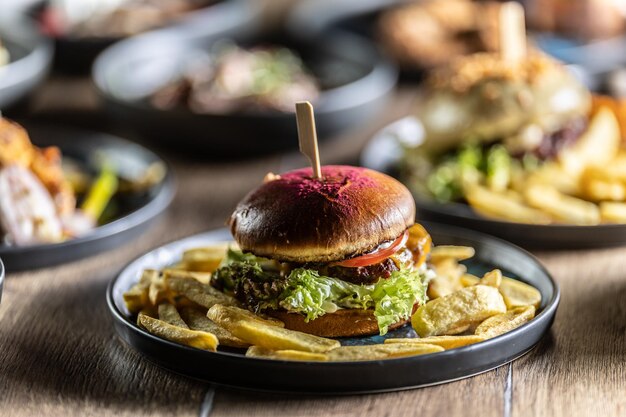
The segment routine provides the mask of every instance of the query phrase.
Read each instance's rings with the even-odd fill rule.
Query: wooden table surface
[[[261,394],[213,386],[176,375],[149,363],[116,336],[105,301],[105,287],[126,263],[152,248],[187,235],[220,227],[238,200],[269,171],[277,172],[304,164],[305,160],[296,153],[246,161],[208,164],[170,155],[178,183],[178,194],[164,220],[141,238],[113,251],[67,265],[35,271],[8,275],[0,309],[0,415],[13,416],[51,415],[137,416],[160,415],[197,416],[434,416],[626,416],[626,248],[602,250],[537,254],[561,285],[562,301],[551,333],[529,354],[511,364],[472,378],[435,387],[377,395],[309,397],[305,396]],[[408,112],[413,96],[412,91],[403,91],[395,96],[385,111],[365,125],[320,147],[325,163],[340,162],[353,163],[367,138],[382,125]],[[36,106],[45,108],[48,93],[69,88],[53,82],[42,91]]]

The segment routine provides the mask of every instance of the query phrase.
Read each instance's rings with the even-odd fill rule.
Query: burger
[[[226,260],[212,276],[212,285],[234,296],[249,310],[278,318],[284,322],[286,328],[326,337],[343,337],[382,334],[406,324],[415,308],[426,302],[426,286],[433,273],[427,269],[425,261],[431,247],[431,238],[422,226],[415,223],[415,204],[409,190],[395,179],[373,170],[348,166],[323,166],[321,179],[314,178],[311,169],[299,169],[279,175],[268,174],[263,184],[251,192],[238,204],[228,223],[239,248],[229,250]]]
[[[548,218],[526,208],[543,209],[546,204],[532,195],[528,188],[535,183],[549,184],[568,196],[578,197],[585,194],[578,187],[583,169],[587,165],[601,165],[608,162],[617,153],[621,137],[619,123],[609,98],[596,97],[562,64],[537,51],[531,51],[524,60],[512,62],[503,60],[498,53],[480,53],[460,58],[434,72],[426,82],[426,88],[415,113],[423,128],[423,136],[419,138],[405,138],[406,147],[400,165],[400,177],[416,195],[441,203],[469,203],[474,210],[485,216],[511,220],[481,203],[485,198],[477,199],[477,189],[514,197],[516,207],[532,214],[526,222],[549,223],[555,221],[572,221],[555,215]]]

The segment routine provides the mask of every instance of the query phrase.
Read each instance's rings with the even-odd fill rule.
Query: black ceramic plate
[[[53,48],[51,42],[40,36],[32,23],[29,19],[12,14],[4,15],[0,14],[0,42],[9,50],[10,61],[8,65],[0,67],[0,111],[5,110],[18,103],[24,98],[37,86],[41,83],[47,74],[52,60]]]
[[[195,26],[201,26],[206,33],[215,33],[216,31],[236,29],[251,24],[257,13],[253,3],[242,0],[216,0],[213,4],[189,13],[180,19],[166,24],[166,30],[171,28],[175,30],[186,25]],[[73,74],[83,74],[88,73],[94,60],[103,50],[125,38],[107,37],[85,37],[63,36],[61,37],[51,38],[55,44],[56,50],[54,60],[55,68],[63,72]],[[36,10],[32,10],[29,14],[40,15],[46,4],[42,4]]]
[[[243,157],[295,148],[297,133],[295,116],[291,113],[269,112],[218,114],[195,114],[185,108],[163,111],[150,105],[148,98],[180,71],[180,65],[190,56],[205,52],[218,38],[211,36],[173,36],[171,32],[162,32],[120,43],[106,50],[94,64],[93,77],[108,111],[116,121],[135,131],[143,137],[188,153],[216,158],[225,157]],[[314,40],[300,41],[278,36],[254,36],[239,33],[228,38],[245,45],[258,45],[277,44],[293,48],[298,52],[320,82],[323,91],[314,103],[317,131],[321,140],[334,133],[364,121],[379,111],[396,83],[396,70],[379,55],[375,47],[368,41],[347,33],[333,33]]]
[[[139,258],[126,267],[117,278],[112,281],[107,290],[107,302],[113,316],[115,328],[122,339],[149,360],[172,371],[209,382],[258,390],[318,393],[357,393],[391,391],[434,385],[469,377],[495,368],[518,358],[533,348],[550,328],[559,302],[559,289],[547,272],[533,256],[504,241],[467,230],[425,223],[436,244],[470,245],[476,249],[475,260],[467,264],[469,271],[480,274],[496,267],[538,288],[543,297],[539,313],[532,321],[509,333],[478,344],[434,354],[398,359],[352,362],[292,362],[244,357],[243,351],[219,351],[215,353],[187,347],[158,338],[139,328],[125,307],[122,294],[137,282],[143,268],[160,268],[178,261],[183,250],[216,242],[231,240],[229,232],[224,229],[195,236],[163,246]],[[342,344],[360,345],[383,342],[383,336],[341,339]],[[389,337],[416,337],[409,325],[389,333]]]
[[[0,245],[0,255],[8,271],[15,271],[39,268],[77,260],[103,251],[121,246],[142,233],[169,206],[174,194],[174,180],[169,168],[163,181],[146,193],[121,198],[118,202],[120,210],[115,218],[81,237],[60,243],[19,247]],[[160,158],[150,151],[138,145],[110,135],[73,129],[63,129],[52,127],[31,126],[25,125],[34,143],[40,146],[58,146],[64,155],[87,166],[93,166],[97,155],[106,154],[115,159],[120,169],[134,170],[143,169],[155,162],[163,162]]]
[[[418,218],[460,226],[477,230],[494,235],[528,248],[554,250],[595,248],[617,246],[626,244],[626,224],[607,224],[591,226],[563,225],[538,225],[501,221],[485,218],[475,213],[468,205],[460,203],[439,203],[423,195],[414,194],[418,210]],[[402,143],[411,146],[417,146],[423,138],[423,127],[416,117],[407,117],[389,125],[376,134],[362,152],[360,161],[363,166],[396,175],[398,163],[402,153]]]

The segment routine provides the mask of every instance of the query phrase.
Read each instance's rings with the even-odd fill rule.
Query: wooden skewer
[[[527,53],[525,19],[523,7],[518,2],[512,2],[503,3],[500,8],[499,19],[499,43],[501,56],[503,60],[513,63],[519,62],[525,59]]]
[[[306,101],[296,103],[296,113],[300,152],[308,158],[313,169],[314,178],[320,179],[322,178],[316,130],[315,124],[313,107],[310,102]]]

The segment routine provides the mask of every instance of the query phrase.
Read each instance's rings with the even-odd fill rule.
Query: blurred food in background
[[[430,68],[442,65],[459,56],[479,52],[497,50],[498,16],[499,4],[495,2],[483,2],[479,3],[468,0],[433,0],[422,2],[417,2],[391,8],[382,12],[378,20],[378,35],[388,53],[404,67],[409,69]]]
[[[609,38],[622,34],[626,28],[626,3],[622,0],[524,0],[524,5],[526,9],[527,20],[529,27],[534,30],[553,32],[565,36],[587,41],[592,40]]]
[[[63,158],[60,149],[56,147],[39,148],[33,145],[25,129],[19,125],[5,118],[0,118],[0,244],[19,246],[60,242],[83,235],[99,225],[115,219],[118,214],[114,198],[129,193],[143,193],[162,181],[165,174],[165,167],[151,167],[130,180],[116,172],[105,156],[96,169],[69,158]]]
[[[455,59],[450,65],[436,71],[427,82],[427,91],[417,115],[424,125],[425,141],[421,146],[407,149],[403,160],[402,175],[413,191],[421,195],[428,195],[442,203],[466,202],[478,213],[491,218],[528,223],[597,224],[603,222],[626,222],[626,153],[623,149],[624,123],[624,105],[608,97],[594,97],[558,62],[538,52],[531,52],[525,60],[515,64],[503,61],[498,54],[483,53]]]
[[[319,94],[318,83],[296,52],[283,47],[267,46],[245,49],[234,44],[221,42],[207,54],[193,56],[184,64],[178,78],[161,89],[152,96],[151,101],[155,107],[166,110],[181,106],[185,106],[195,113],[263,112],[267,111],[294,112],[294,102],[306,100],[315,101]]]
[[[131,36],[152,29],[160,27],[177,20],[190,12],[210,5],[219,0],[51,0],[49,6],[44,9],[41,18],[43,30],[49,35],[56,37],[91,38],[119,38]]]

